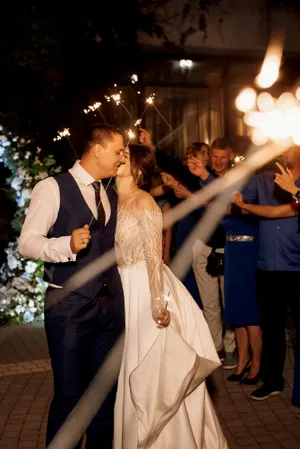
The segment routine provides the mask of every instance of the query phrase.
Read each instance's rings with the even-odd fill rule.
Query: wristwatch
[[[298,203],[300,200],[300,190],[299,190],[294,194],[292,196],[293,198],[296,203]]]

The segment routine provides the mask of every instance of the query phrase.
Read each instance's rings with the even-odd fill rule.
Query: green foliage
[[[28,322],[34,320],[43,319],[43,307],[46,284],[43,280],[43,263],[39,261],[26,260],[17,252],[17,240],[10,242],[6,250],[7,257],[6,261],[0,269],[1,278],[0,293],[0,322],[8,320],[20,322]],[[35,148],[30,142],[13,135],[0,127],[0,160],[10,170],[11,174],[7,181],[10,193],[18,205],[12,224],[14,230],[18,236],[26,216],[33,187],[42,179],[61,171],[61,167],[56,167],[56,162],[53,155],[43,155],[41,148]]]

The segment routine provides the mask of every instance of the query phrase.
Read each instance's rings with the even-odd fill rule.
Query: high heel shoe
[[[249,359],[241,372],[242,373],[236,374],[231,374],[227,379],[228,381],[233,382],[240,382],[243,378],[246,373],[250,371],[250,367],[251,359]]]
[[[259,382],[260,378],[260,372],[258,372],[256,376],[252,377],[251,378],[247,377],[243,379],[241,379],[240,383],[243,385],[255,385]]]

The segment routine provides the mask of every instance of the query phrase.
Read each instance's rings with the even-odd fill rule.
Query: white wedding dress
[[[221,364],[219,360],[208,328],[201,311],[183,285],[162,262],[162,216],[159,208],[149,195],[148,208],[141,209],[137,204],[119,207],[116,235],[116,246],[119,270],[124,290],[126,324],[125,343],[121,371],[119,377],[115,411],[114,449],[228,449],[228,447],[203,379]],[[164,307],[166,303],[165,298],[169,295],[168,307],[171,317],[171,325],[163,329],[157,326],[152,315],[160,307]]]

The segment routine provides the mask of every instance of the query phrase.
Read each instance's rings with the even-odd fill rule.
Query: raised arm
[[[292,172],[287,168],[282,167],[279,163],[276,163],[277,167],[280,169],[281,173],[275,173],[275,178],[274,182],[284,190],[290,193],[292,196],[299,195],[299,188],[296,186]]]

